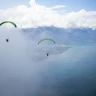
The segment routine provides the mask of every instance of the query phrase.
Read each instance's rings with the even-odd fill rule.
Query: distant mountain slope
[[[33,28],[29,28],[23,29],[24,32],[28,34],[29,34],[29,36],[33,39],[34,39],[40,40],[42,38],[49,37],[55,40],[56,42],[56,43],[74,45],[87,45],[96,43],[96,30],[94,30],[90,28],[71,28],[67,29],[59,28],[51,26],[52,27],[43,27]]]

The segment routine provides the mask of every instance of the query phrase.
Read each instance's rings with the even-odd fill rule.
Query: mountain
[[[96,42],[96,30],[94,30],[90,28],[70,28],[66,29],[62,28],[58,28],[53,26],[48,27],[44,26],[46,27],[31,28],[29,28],[23,29],[24,33],[28,34],[26,35],[30,34],[29,35],[32,39],[36,39],[39,40],[37,39],[41,40],[40,39],[48,37],[53,39],[57,42],[56,43],[62,44],[73,45],[86,45],[95,44]]]

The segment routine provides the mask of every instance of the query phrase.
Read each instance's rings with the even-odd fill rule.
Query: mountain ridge
[[[53,39],[58,43],[62,43],[61,44],[63,43],[68,45],[68,44],[72,45],[77,44],[82,45],[86,45],[96,43],[96,30],[94,30],[90,28],[68,28],[66,29],[52,26],[48,27],[44,26],[45,27],[31,28],[25,28],[23,29],[24,33],[31,33],[32,35],[31,34],[32,38],[36,39],[34,38],[38,37],[38,39],[40,35],[43,34],[40,39],[43,38],[49,37]]]

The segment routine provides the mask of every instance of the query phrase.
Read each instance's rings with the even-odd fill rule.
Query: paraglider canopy
[[[45,39],[41,39],[38,43],[39,44],[43,41],[48,40],[53,42],[54,44],[55,42],[55,41],[49,38],[43,38]]]
[[[10,23],[11,24],[16,28],[17,28],[17,26],[14,22],[10,21],[3,21],[5,22],[1,22],[0,25],[0,26],[6,23]]]

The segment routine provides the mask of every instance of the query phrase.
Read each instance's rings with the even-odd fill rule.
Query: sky
[[[46,2],[43,0],[24,0],[10,0],[10,2],[6,3],[5,2],[7,1],[3,0],[2,0],[0,4],[1,4],[0,9],[0,22],[7,20],[10,20],[15,22],[18,26],[18,27],[29,28],[35,27],[35,28],[39,26],[52,26],[64,28],[79,28],[84,27],[84,28],[88,27],[89,28],[96,29],[96,13],[95,0],[62,0],[63,1],[57,0],[46,0]]]
[[[84,9],[88,11],[93,11],[94,10],[95,11],[96,10],[95,3],[96,5],[96,0],[36,0],[37,3],[41,5],[45,5],[45,6],[49,7],[57,5],[65,5],[66,6],[66,10],[69,12],[70,11],[78,11],[82,9]],[[28,0],[10,0],[10,2],[6,3],[6,0],[0,0],[0,5],[1,3],[0,9],[5,9],[16,6],[21,5],[25,5],[29,6],[28,2],[30,1]]]

